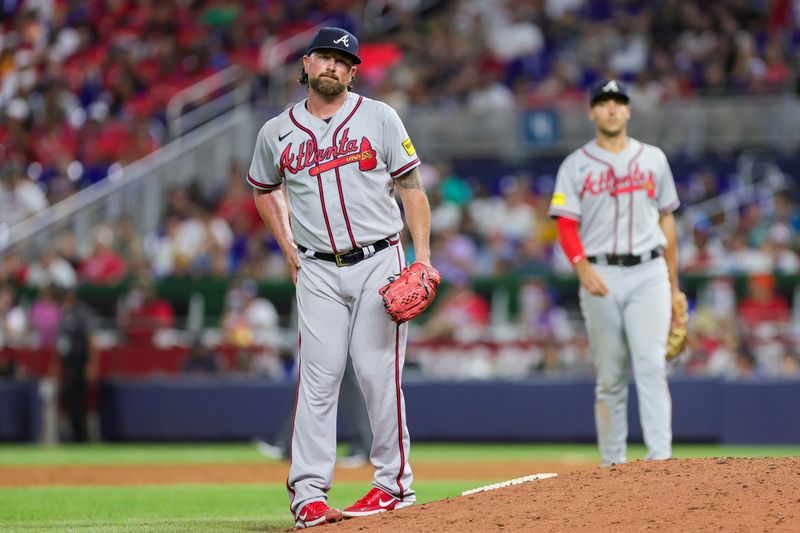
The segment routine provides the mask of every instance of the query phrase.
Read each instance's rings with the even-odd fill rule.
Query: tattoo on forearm
[[[395,184],[399,187],[406,189],[423,189],[423,187],[420,175],[418,169],[415,168],[399,178],[395,179]]]

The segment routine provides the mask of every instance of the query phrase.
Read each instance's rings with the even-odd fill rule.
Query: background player
[[[604,465],[626,462],[628,377],[632,365],[640,407],[640,419],[649,459],[668,459],[671,455],[671,400],[667,383],[665,354],[672,307],[671,300],[679,295],[675,223],[672,213],[680,204],[666,155],[659,149],[627,136],[627,124],[631,115],[628,96],[622,82],[606,79],[592,88],[588,117],[595,125],[595,139],[572,153],[563,161],[559,169],[549,211],[557,220],[560,244],[573,265],[580,280],[580,302],[596,367],[595,416],[600,454]]]
[[[365,497],[343,511],[346,517],[367,515],[413,505],[412,472],[408,462],[410,440],[407,429],[401,379],[408,326],[395,324],[384,310],[378,290],[404,267],[399,234],[404,225],[393,193],[396,189],[403,203],[417,261],[429,265],[430,208],[417,168],[421,162],[398,115],[388,106],[349,91],[359,62],[357,38],[340,28],[322,28],[313,39],[303,60],[300,82],[308,85],[308,97],[266,123],[259,133],[247,181],[254,187],[257,209],[279,243],[296,284],[299,331],[299,375],[288,487],[297,528],[340,520],[343,513],[326,505],[327,493],[331,486],[336,450],[336,400],[349,351],[362,389],[374,435],[370,458],[375,468],[373,487]],[[280,191],[285,186],[289,206]]]

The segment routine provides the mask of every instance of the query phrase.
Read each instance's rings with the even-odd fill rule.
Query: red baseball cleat
[[[411,506],[415,502],[404,502],[396,498],[383,490],[376,488],[372,488],[365,496],[350,506],[343,510],[342,514],[345,518],[368,516],[388,511],[405,508]]]
[[[340,522],[343,518],[342,512],[337,509],[329,507],[324,501],[316,501],[305,505],[296,516],[295,529],[301,529],[315,526],[326,523]]]

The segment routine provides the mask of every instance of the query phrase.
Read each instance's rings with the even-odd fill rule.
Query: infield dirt
[[[328,525],[320,532],[373,531],[384,533],[405,532],[449,532],[526,531],[549,532],[576,531],[672,531],[676,532],[697,531],[752,532],[800,530],[800,458],[743,459],[720,458],[648,462],[639,461],[625,465],[576,471],[553,478],[412,507],[400,511]]]
[[[0,467],[0,487],[65,486],[123,485],[158,485],[184,483],[215,484],[234,483],[284,483],[288,472],[288,463],[239,463],[235,464],[129,465],[79,465]],[[413,466],[415,475],[419,479],[460,481],[509,479],[540,472],[566,473],[578,469],[592,468],[596,464],[580,461],[536,462],[517,461],[511,462],[488,461],[484,462],[415,462]],[[351,469],[336,468],[335,481],[363,481],[367,485],[372,477],[372,466]]]

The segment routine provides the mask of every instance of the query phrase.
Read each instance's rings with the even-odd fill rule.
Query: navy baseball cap
[[[307,50],[307,55],[309,55],[314,51],[320,49],[335,49],[346,53],[352,57],[354,64],[360,64],[361,60],[358,54],[358,39],[352,34],[344,29],[333,27],[324,27],[320,29],[312,40]]]
[[[598,102],[607,99],[614,98],[624,100],[625,104],[629,102],[629,97],[626,86],[621,81],[613,79],[605,79],[593,85],[590,94],[590,105],[594,105]]]

